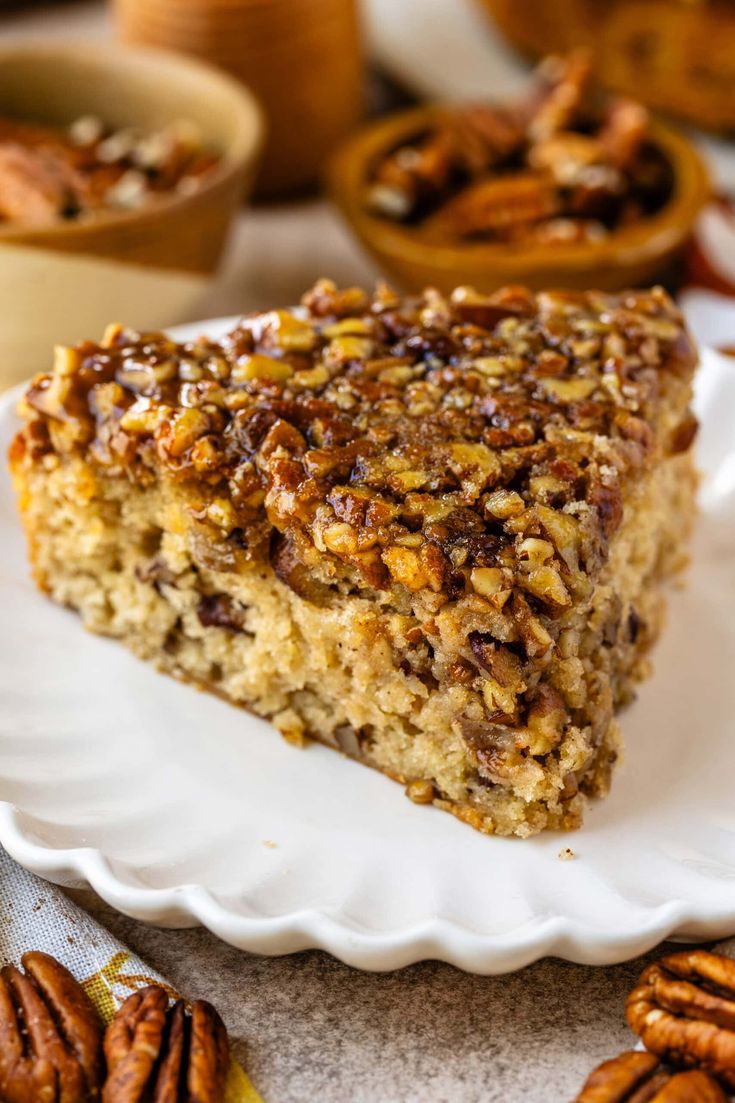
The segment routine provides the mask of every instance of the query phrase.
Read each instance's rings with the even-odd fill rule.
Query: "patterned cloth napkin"
[[[0,963],[19,963],[22,954],[33,949],[49,953],[65,965],[80,982],[106,1022],[110,1020],[117,1009],[132,991],[153,983],[160,984],[174,997],[179,996],[159,974],[146,965],[87,914],[64,896],[59,889],[22,869],[0,847]],[[233,1060],[228,1076],[225,1103],[264,1103],[241,1067]]]

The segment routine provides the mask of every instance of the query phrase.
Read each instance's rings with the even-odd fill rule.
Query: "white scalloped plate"
[[[200,924],[245,950],[274,954],[319,946],[354,966],[385,971],[426,958],[440,958],[477,973],[512,971],[548,953],[594,965],[612,963],[644,951],[667,936],[715,938],[735,931],[735,365],[708,352],[700,377],[697,403],[704,423],[699,457],[706,472],[693,569],[688,587],[672,596],[668,628],[655,654],[656,672],[622,719],[628,750],[608,798],[593,805],[580,832],[521,841],[483,837],[442,812],[409,803],[398,785],[322,747],[294,750],[263,722],[154,672],[115,643],[86,634],[74,616],[45,600],[31,585],[8,477],[0,481],[0,801],[0,841],[20,863],[54,881],[85,880],[120,911],[164,926]],[[0,404],[0,446],[4,451],[15,427],[10,396]],[[570,845],[576,858],[562,863],[557,855]]]

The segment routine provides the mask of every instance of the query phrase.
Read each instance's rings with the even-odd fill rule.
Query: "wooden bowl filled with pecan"
[[[710,191],[706,169],[692,144],[678,131],[650,117],[645,109],[633,101],[604,98],[595,91],[588,61],[581,55],[549,59],[540,67],[535,84],[523,101],[495,106],[486,104],[429,106],[394,115],[363,129],[340,150],[329,169],[330,192],[358,237],[388,273],[410,290],[433,284],[444,291],[464,282],[488,292],[506,284],[523,283],[534,289],[557,286],[609,290],[645,285],[670,276],[675,262]]]
[[[0,387],[39,369],[46,362],[53,342],[76,341],[122,313],[139,329],[155,328],[191,317],[217,266],[232,222],[255,170],[261,139],[261,116],[255,101],[238,82],[202,63],[157,50],[56,42],[13,42],[0,47],[0,297],[3,323],[0,329]]]

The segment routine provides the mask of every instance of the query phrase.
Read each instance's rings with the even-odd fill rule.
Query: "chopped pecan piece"
[[[479,293],[472,288],[461,286],[452,291],[451,300],[453,311],[462,322],[468,322],[489,330],[493,329],[503,318],[529,316],[533,313],[533,305],[526,290],[521,287],[508,287],[488,295]]]
[[[624,1103],[646,1083],[650,1086],[659,1068],[658,1058],[648,1052],[628,1051],[602,1063],[591,1072],[573,1103]]]
[[[608,155],[612,164],[621,169],[628,169],[633,165],[647,136],[649,121],[648,113],[642,105],[628,100],[618,100],[611,105],[604,125],[600,133],[600,141]]]
[[[206,1001],[195,1001],[191,1006],[191,1014],[187,1016],[183,1000],[179,1000],[169,1007],[169,994],[161,987],[152,985],[133,993],[122,1005],[107,1029],[103,1043],[109,1072],[101,1095],[104,1103],[222,1103],[229,1060],[229,1044],[226,1029],[215,1009]]]
[[[704,1072],[698,1071],[672,1073],[660,1065],[657,1057],[650,1053],[642,1051],[629,1051],[604,1062],[591,1073],[573,1103],[726,1103],[725,1094],[717,1082]]]
[[[179,123],[148,135],[137,135],[128,127],[111,133],[98,118],[81,117],[67,131],[50,126],[28,124],[9,118],[0,118],[0,220],[39,226],[95,214],[101,211],[142,207],[157,195],[178,190],[195,190],[201,177],[219,161],[218,157],[200,147],[189,126],[185,135]]]
[[[54,958],[42,952],[29,952],[21,958],[25,973],[13,965],[6,966],[0,974],[0,1098],[5,1103],[88,1103],[98,1098],[103,1078],[102,1051],[103,1025],[93,1005],[75,978]]]
[[[271,541],[270,559],[277,577],[282,582],[300,597],[315,604],[325,604],[330,595],[329,587],[316,578],[299,556],[293,538],[277,536]]]
[[[643,971],[640,983],[629,996],[627,1006],[628,1023],[649,1050],[679,1067],[698,1067],[712,1074],[730,1087],[735,1089],[735,960],[703,950],[692,950],[669,955]]]

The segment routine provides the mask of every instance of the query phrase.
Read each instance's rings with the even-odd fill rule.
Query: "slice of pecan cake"
[[[544,828],[578,826],[586,794],[604,793],[619,747],[614,709],[628,700],[662,616],[661,580],[682,563],[693,511],[691,382],[697,356],[676,307],[661,289],[616,295],[504,290],[486,297],[460,287],[449,299],[429,290],[420,299],[402,299],[384,286],[371,296],[321,280],[304,298],[301,311],[277,310],[245,318],[222,341],[177,342],[112,326],[101,343],[58,349],[52,373],[36,376],[20,406],[24,424],[11,449],[11,461],[36,579],[54,599],[79,611],[89,629],[122,639],[139,655],[268,718],[291,739],[313,736],[404,782],[412,799],[444,807],[482,831],[527,836]]]

